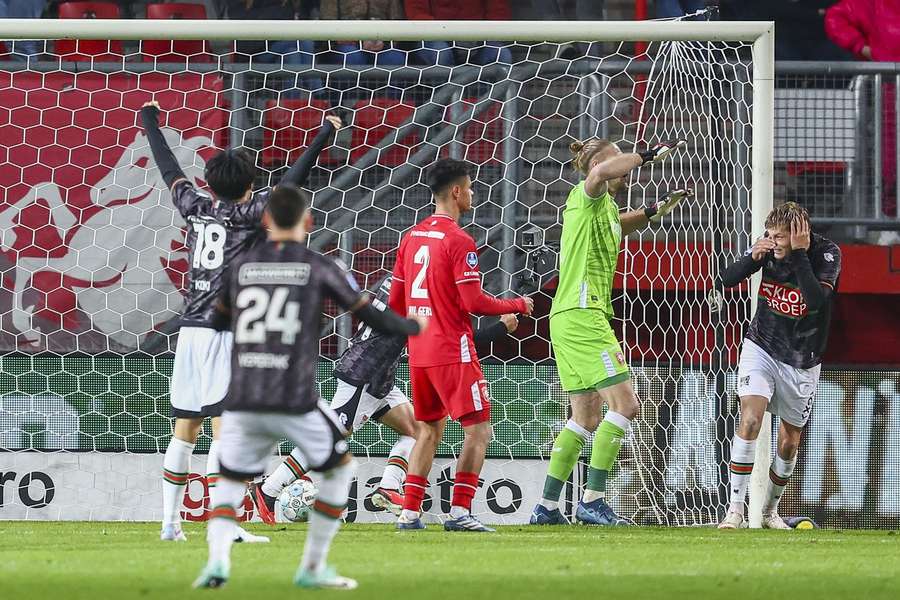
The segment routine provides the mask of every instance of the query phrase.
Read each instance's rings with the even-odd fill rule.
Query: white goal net
[[[570,164],[569,142],[592,137],[610,138],[626,151],[669,139],[687,139],[687,149],[665,165],[639,170],[619,199],[623,209],[641,207],[668,190],[689,186],[697,193],[663,224],[627,237],[614,291],[615,327],[623,342],[643,409],[611,479],[611,502],[617,511],[642,523],[690,525],[715,522],[724,506],[728,444],[734,428],[736,348],[751,306],[747,289],[722,296],[715,283],[717,270],[747,247],[754,221],[751,179],[766,186],[765,150],[753,149],[754,90],[754,39],[766,32],[762,26],[722,29],[718,23],[644,24],[649,46],[641,57],[610,22],[592,37],[583,24],[502,25],[512,40],[546,36],[559,42],[454,42],[414,23],[386,24],[382,50],[376,54],[326,41],[309,42],[285,53],[283,44],[241,41],[239,21],[209,23],[210,44],[174,43],[161,57],[135,41],[110,44],[91,56],[86,47],[45,39],[37,56],[0,55],[0,164],[3,198],[0,208],[0,518],[156,519],[161,509],[161,454],[170,436],[168,385],[187,266],[183,224],[153,162],[138,116],[140,105],[154,96],[162,105],[164,132],[186,174],[202,186],[203,165],[217,148],[240,145],[257,152],[258,187],[272,185],[311,140],[327,111],[339,113],[349,124],[323,153],[306,186],[314,193],[313,248],[345,259],[362,285],[370,288],[391,268],[401,234],[432,208],[422,172],[440,156],[467,159],[475,169],[475,209],[462,223],[479,248],[485,288],[495,295],[526,292],[536,296],[535,319],[524,319],[513,338],[479,349],[493,399],[494,436],[475,509],[490,523],[523,523],[539,495],[553,438],[567,418],[567,402],[553,365],[548,328],[563,204],[577,177]],[[353,452],[363,461],[349,519],[386,520],[366,500],[395,434],[370,422],[353,436]],[[336,385],[330,370],[356,324],[331,310],[323,328],[319,377],[322,396],[330,399]],[[461,447],[461,430],[451,425],[439,453],[426,506],[439,513],[449,504],[451,459]],[[195,456],[184,516],[202,520],[205,506],[202,457]],[[563,494],[570,512],[586,469],[587,454]],[[339,25],[296,24],[293,30],[328,37]],[[344,40],[369,25],[343,23]],[[165,22],[166,32],[184,38],[180,22]],[[407,368],[401,363],[397,381],[406,389]],[[771,133],[762,132],[756,143],[770,145]],[[204,435],[196,451],[202,455],[209,441]],[[416,31],[431,42],[410,42]]]

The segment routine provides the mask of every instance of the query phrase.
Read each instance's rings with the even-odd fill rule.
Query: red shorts
[[[429,367],[410,367],[411,389],[415,416],[418,421],[437,421],[448,415],[465,426],[473,425],[490,420],[490,401],[487,384],[478,361]]]

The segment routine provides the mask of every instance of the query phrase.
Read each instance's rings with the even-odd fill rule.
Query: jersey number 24
[[[296,301],[287,301],[290,290],[286,287],[277,287],[270,294],[265,288],[253,286],[242,289],[238,294],[235,302],[238,309],[242,310],[236,321],[235,332],[235,343],[265,343],[268,332],[281,332],[281,344],[293,344],[302,327],[300,319],[300,304]]]

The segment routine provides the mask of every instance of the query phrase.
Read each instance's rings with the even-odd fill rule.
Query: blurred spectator
[[[568,19],[582,21],[603,21],[605,17],[605,0],[576,0],[574,4],[574,14],[568,15],[565,9],[566,0],[532,0],[532,9],[537,18],[542,20],[559,21]],[[592,44],[589,53],[587,45],[582,44],[578,45],[568,44],[560,47],[559,57],[570,59],[580,57],[586,54],[599,55],[600,51],[600,44]]]
[[[401,0],[320,0],[320,18],[327,20],[400,20],[404,18]],[[405,65],[406,57],[404,52],[393,47],[392,43],[378,40],[371,40],[360,43],[353,41],[341,41],[333,43],[332,48],[343,54],[344,62],[349,65],[371,65],[386,66]]]
[[[900,3],[896,0],[842,0],[826,10],[825,19],[825,30],[828,36],[834,43],[862,59],[883,62],[893,62],[900,61]]]
[[[845,60],[850,57],[827,38],[823,25],[823,9],[832,4],[835,0],[755,0],[751,3],[744,0],[720,0],[721,16],[722,20],[774,20],[776,33],[775,46],[776,60],[807,60],[816,61]]]
[[[235,43],[235,51],[240,54],[250,55],[252,61],[265,63],[298,64],[311,64],[315,50],[313,41],[274,40],[270,41],[250,41],[242,40]],[[236,20],[291,20],[310,17],[302,13],[303,3],[292,0],[228,0],[228,18]]]
[[[482,21],[511,19],[510,7],[506,0],[405,0],[406,17],[410,20],[469,20]],[[482,45],[462,43],[457,43],[452,47],[448,42],[424,42],[425,48],[435,51],[435,55],[425,50],[418,54],[429,64],[437,63],[446,66],[454,64],[453,48],[468,51],[468,55],[465,62],[482,65],[498,62],[508,63],[512,62],[511,51],[500,42],[489,41]]]
[[[563,6],[568,3],[564,0],[531,0],[534,13],[540,20],[565,20],[569,18],[566,14],[567,12]],[[574,5],[574,20],[580,20],[599,21],[604,19],[605,0],[575,0]]]
[[[0,18],[41,18],[47,4],[47,0],[0,0]],[[36,40],[16,40],[13,44],[7,43],[7,47],[19,58],[25,59],[29,56],[36,55],[42,52],[44,48],[44,42]]]
[[[246,41],[242,40],[235,43],[236,60],[241,61],[247,60],[252,63],[266,63],[284,65],[311,65],[315,54],[315,43],[309,40],[295,40]],[[310,19],[312,7],[309,3],[298,0],[228,0],[228,18],[236,20],[283,20]],[[299,81],[298,86],[310,90],[316,90],[323,87],[322,79],[315,77],[298,77]]]
[[[825,30],[829,38],[838,45],[861,59],[882,62],[900,62],[900,3],[896,0],[842,0],[829,8],[825,14]],[[895,97],[897,90],[893,84],[885,82],[882,86],[882,211],[884,215],[893,216],[897,214],[896,192],[897,178],[896,160],[897,152]],[[895,232],[883,232],[878,241],[883,244],[900,244],[900,236]]]
[[[679,17],[696,12],[706,7],[708,0],[656,0],[656,14],[657,18],[668,18]],[[780,0],[783,1],[791,1],[789,0]]]

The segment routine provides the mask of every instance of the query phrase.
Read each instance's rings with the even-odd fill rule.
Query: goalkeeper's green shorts
[[[592,391],[604,388],[629,379],[629,369],[619,343],[611,327],[604,311],[595,309],[572,309],[553,315],[550,319],[550,335],[562,387],[566,392],[573,393]]]

